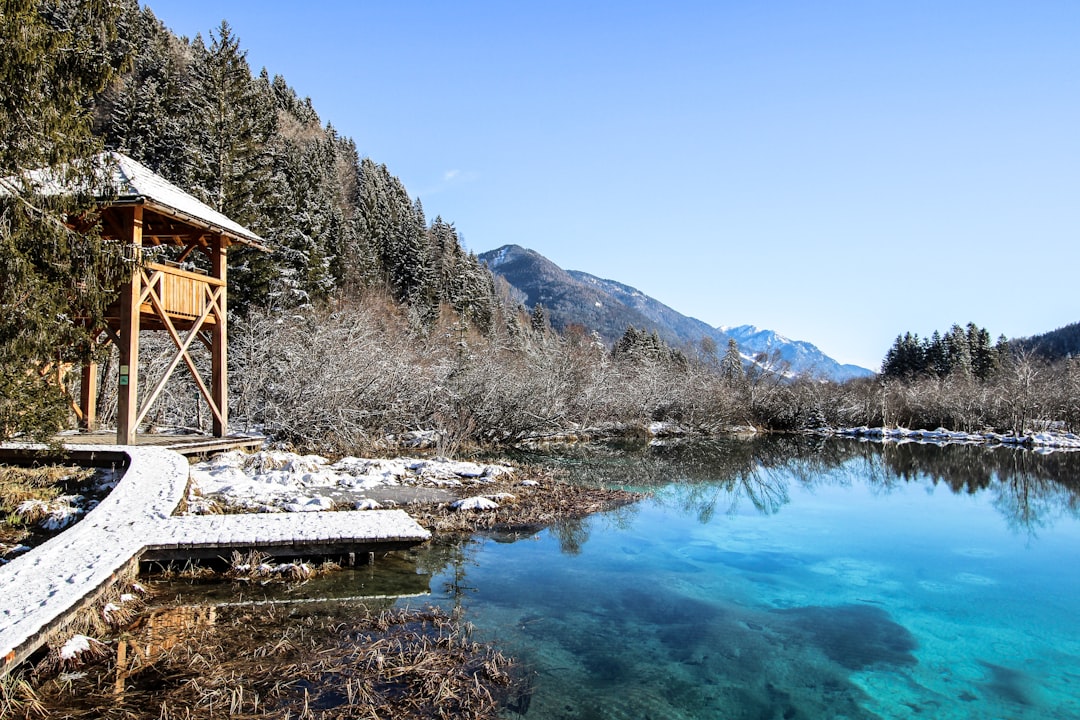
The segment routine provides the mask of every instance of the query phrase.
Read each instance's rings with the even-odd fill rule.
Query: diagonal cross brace
[[[164,307],[164,303],[155,288],[164,274],[160,271],[155,271],[148,279],[144,273],[144,284],[138,307],[148,300],[160,320],[161,320],[177,348],[177,352],[146,400],[135,421],[136,428],[142,422],[181,360],[185,362],[202,395],[206,400],[212,412],[219,422],[224,423],[222,412],[215,402],[188,351],[193,340],[199,336],[199,331],[209,315],[213,312],[218,322],[223,322],[224,312],[221,301],[223,287],[213,287],[208,284],[203,286],[207,296],[207,303],[185,337],[181,337]]]

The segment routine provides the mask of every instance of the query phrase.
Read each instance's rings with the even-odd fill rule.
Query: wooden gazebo
[[[131,279],[123,284],[119,300],[109,310],[98,340],[114,343],[120,352],[116,444],[134,444],[137,430],[180,362],[185,363],[213,415],[213,436],[224,437],[228,431],[227,364],[227,249],[236,243],[267,251],[263,239],[121,153],[105,153],[101,167],[112,174],[110,186],[118,193],[101,202],[100,211],[103,235],[131,245],[135,254]],[[140,404],[139,369],[139,338],[141,330],[167,331],[177,350],[162,376]],[[95,429],[98,368],[92,364],[82,367],[80,395],[77,411],[82,428]],[[211,368],[209,382],[201,374],[189,351],[194,341],[204,343],[211,353]],[[159,262],[143,261],[143,249],[158,246],[174,246],[171,259]],[[190,261],[196,251],[208,259],[209,270],[202,270]]]

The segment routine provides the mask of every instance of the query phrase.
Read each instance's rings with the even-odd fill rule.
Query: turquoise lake
[[[1080,718],[1080,455],[981,447],[871,444],[852,441],[778,440],[580,448],[571,454],[528,458],[565,468],[574,481],[649,490],[654,496],[635,505],[522,537],[477,537],[460,547],[426,549],[418,559],[435,603],[462,609],[479,636],[524,661],[535,674],[526,718]]]

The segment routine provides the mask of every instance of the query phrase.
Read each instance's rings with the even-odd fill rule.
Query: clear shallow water
[[[435,549],[420,564],[431,569],[432,601],[463,608],[482,639],[492,639],[536,670],[535,691],[527,718],[1080,718],[1080,489],[1080,455],[1043,456],[1003,449],[872,445],[847,441],[814,445],[781,440],[651,448],[603,448],[555,460],[581,481],[649,488],[655,497],[637,505],[507,543],[480,537],[455,550]]]

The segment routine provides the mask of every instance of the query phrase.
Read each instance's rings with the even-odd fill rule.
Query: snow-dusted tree
[[[193,169],[190,189],[215,208],[240,223],[256,227],[259,221],[259,204],[271,172],[269,141],[276,128],[277,114],[274,109],[271,91],[266,76],[254,79],[237,37],[225,20],[215,33],[211,32],[211,44],[207,48],[199,35],[193,41],[189,89],[194,111],[188,116],[191,158]]]
[[[426,254],[426,231],[417,215],[413,204],[399,179],[391,175],[385,165],[378,165],[367,157],[361,163],[359,196],[360,213],[363,218],[362,230],[370,247],[379,254],[382,281],[395,299],[404,304],[420,297],[424,289]]]
[[[966,328],[972,371],[979,380],[987,380],[997,369],[997,358],[991,343],[989,332],[984,328],[980,328],[969,322]]]
[[[121,247],[103,241],[95,228],[94,199],[89,192],[93,170],[85,162],[101,149],[101,141],[91,135],[90,100],[127,60],[129,47],[117,31],[133,5],[102,0],[44,3],[33,0],[5,0],[0,8],[0,178],[4,178],[0,191],[0,438],[19,433],[42,439],[61,427],[67,417],[67,403],[56,377],[63,363],[88,359],[95,350],[86,329],[99,323],[125,272]],[[29,179],[31,170],[51,167],[73,188],[85,188],[71,195],[42,197]]]
[[[917,334],[908,332],[903,335],[897,337],[882,363],[881,374],[886,377],[895,378],[910,378],[923,373],[926,368],[926,357],[924,345],[920,342]]]
[[[531,315],[531,319],[530,323],[532,331],[537,334],[545,334],[549,329],[549,325],[547,313],[542,303],[537,302],[534,306]]]
[[[725,354],[720,363],[720,376],[729,387],[737,387],[742,385],[745,379],[745,374],[741,356],[737,343],[733,338],[729,338]]]
[[[950,374],[962,378],[970,378],[973,373],[973,367],[971,349],[966,331],[959,324],[954,324],[950,330],[945,336],[944,341],[950,369]]]
[[[114,81],[97,101],[98,131],[103,137],[108,148],[118,150],[141,162],[171,181],[182,184],[186,182],[188,170],[188,146],[186,118],[192,111],[186,69],[190,55],[189,48],[165,28],[148,7],[132,17],[129,23],[135,54],[131,69]]]
[[[272,159],[269,143],[276,129],[277,114],[273,104],[273,95],[267,76],[253,78],[244,52],[227,22],[223,21],[207,47],[199,35],[192,41],[188,89],[191,109],[185,117],[189,174],[184,184],[188,190],[227,216],[261,234],[273,243],[272,226],[265,212],[265,203],[271,188]],[[258,250],[239,246],[230,257],[230,306],[243,313],[249,305],[266,298],[276,273],[275,261]]]

